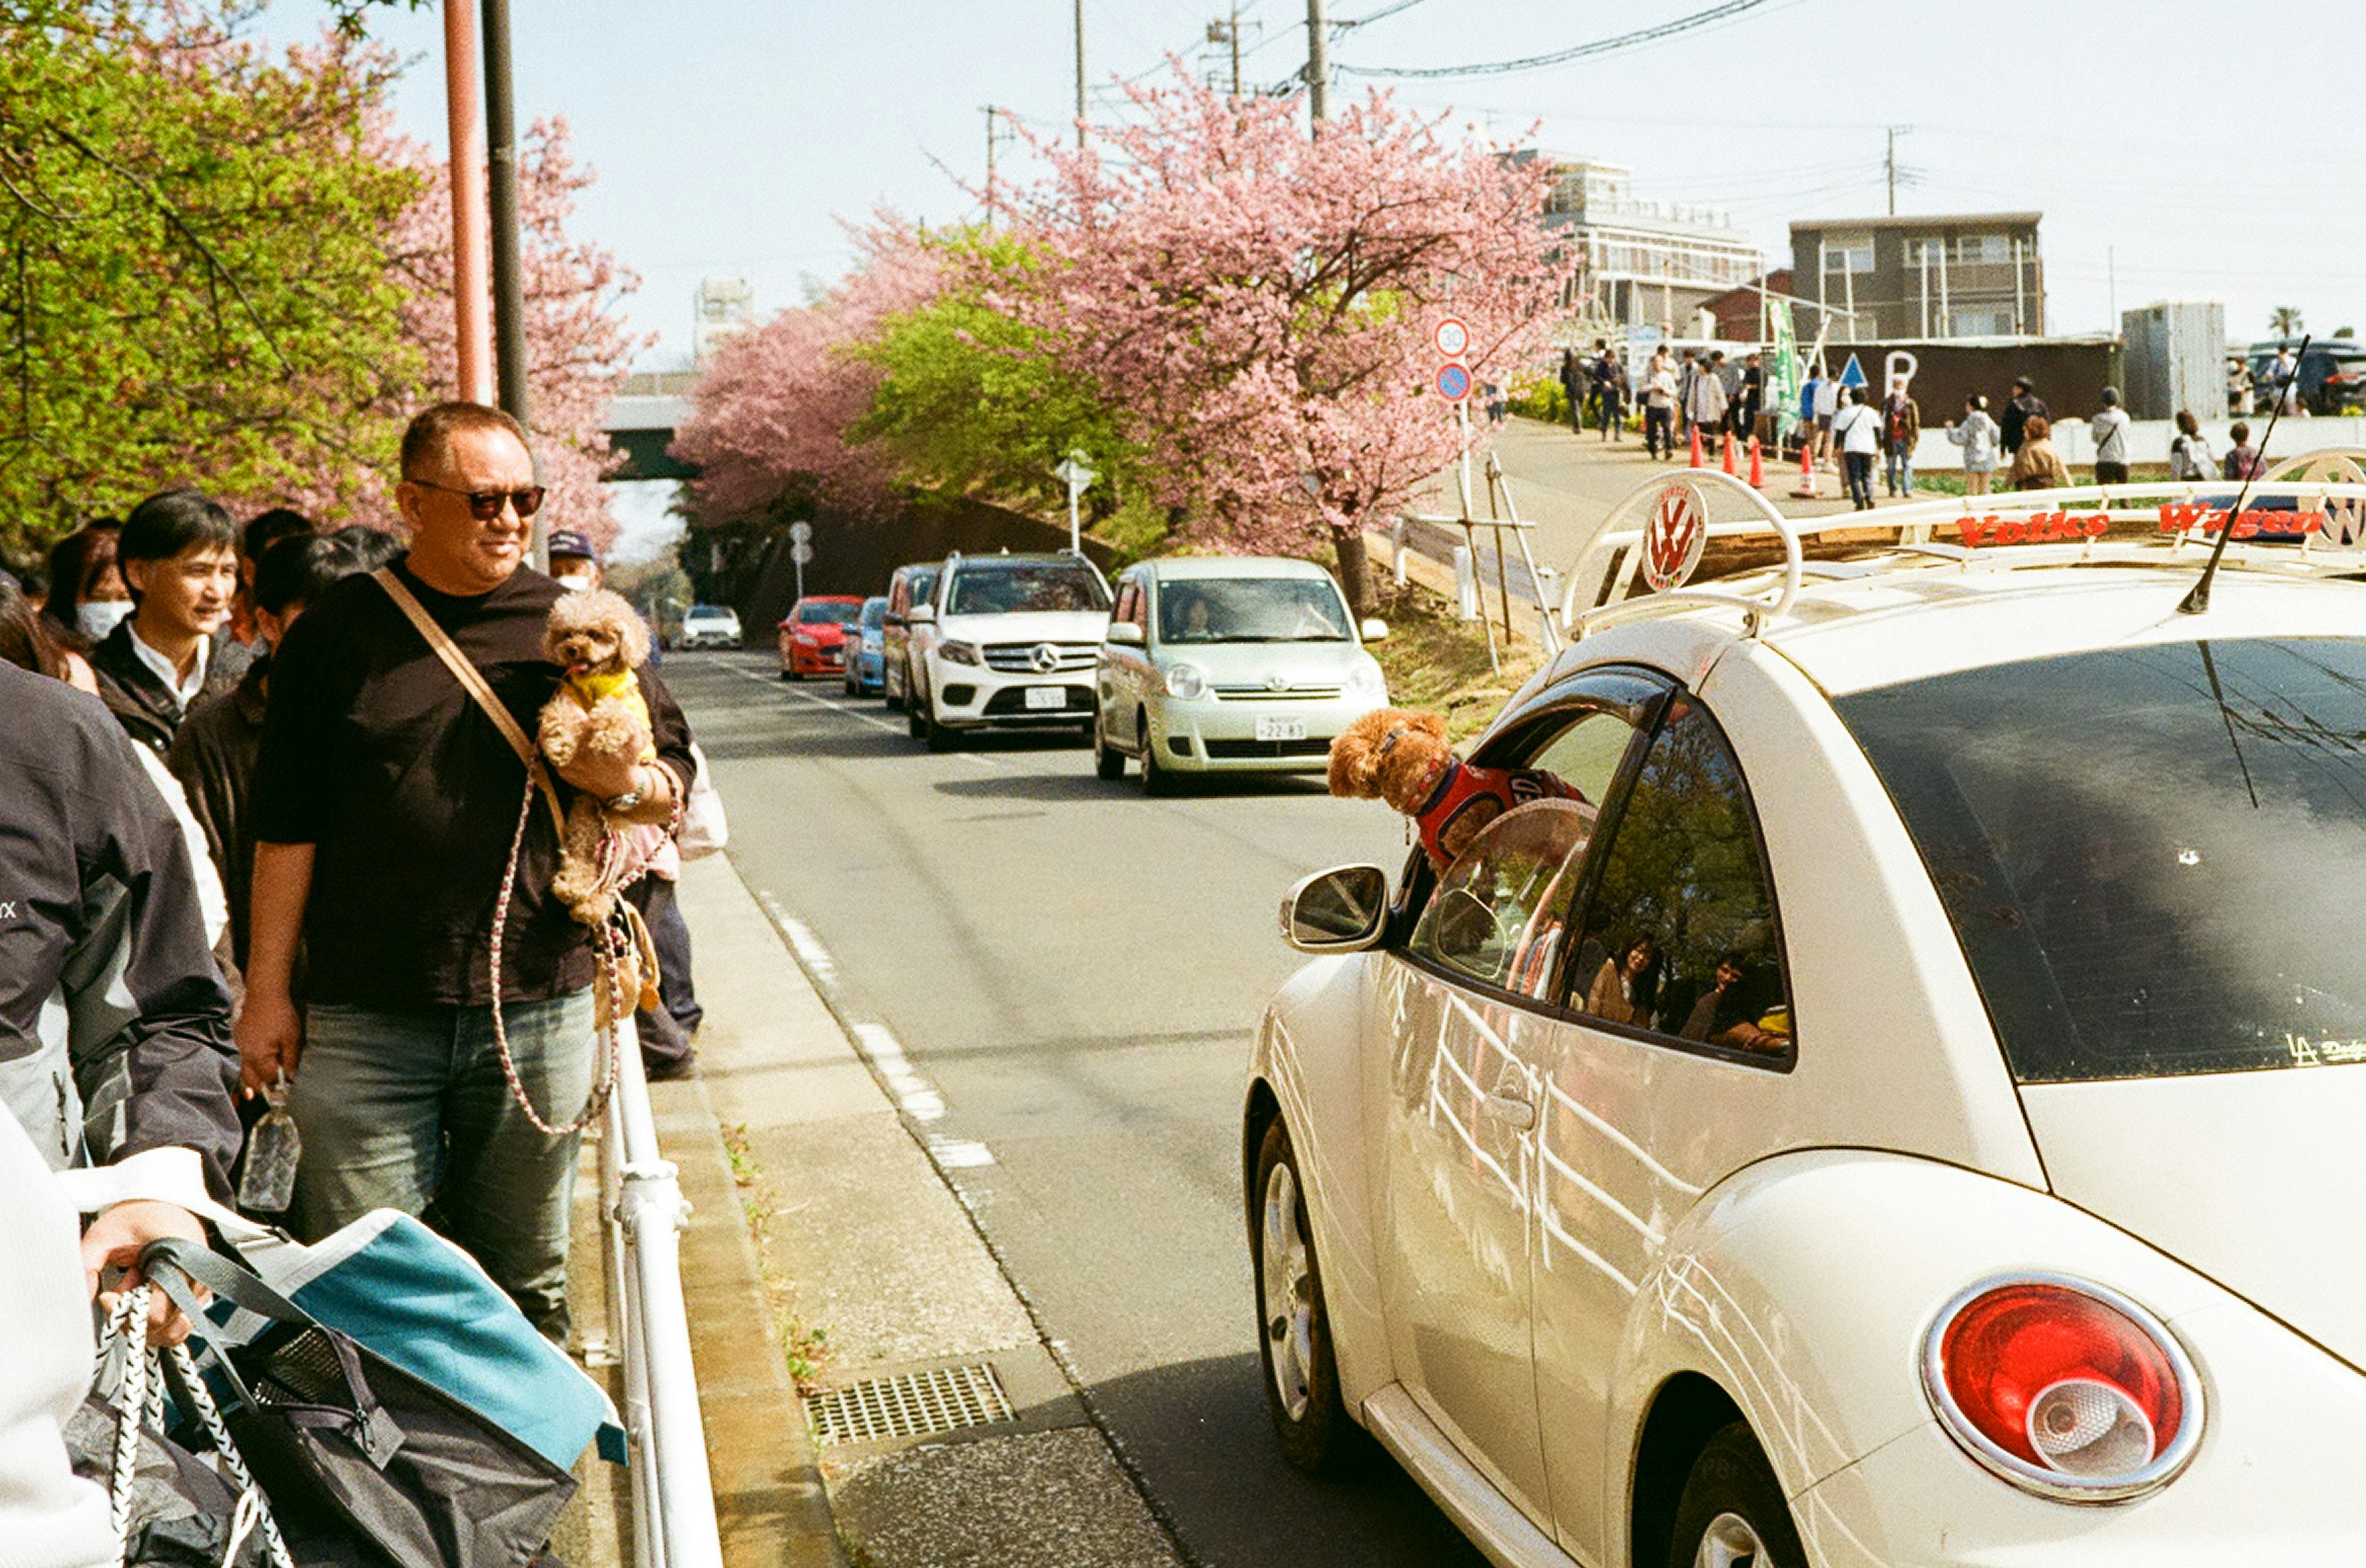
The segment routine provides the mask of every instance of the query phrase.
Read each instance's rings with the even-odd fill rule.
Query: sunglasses
[[[492,521],[501,515],[505,502],[513,507],[520,519],[531,518],[541,507],[546,492],[546,487],[535,486],[516,491],[467,491],[415,479],[408,481],[423,488],[465,497],[472,516],[479,521]]]

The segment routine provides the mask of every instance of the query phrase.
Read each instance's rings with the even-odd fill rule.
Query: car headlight
[[[1996,1474],[2024,1490],[2061,1501],[2112,1502],[2143,1495],[2172,1479],[2198,1448],[2203,1418],[2200,1379],[2180,1343],[2154,1315],[2132,1301],[2087,1281],[2055,1275],[2032,1275],[1976,1284],[1947,1305],[1930,1329],[1922,1358],[1925,1390],[1946,1431],[1970,1456]]]
[[[1197,699],[1206,692],[1205,674],[1196,666],[1187,663],[1178,663],[1171,666],[1166,671],[1165,684],[1168,695],[1184,700]]]
[[[978,666],[981,662],[976,646],[966,641],[948,639],[939,643],[939,654],[948,661]]]
[[[1352,667],[1344,682],[1345,693],[1351,697],[1386,700],[1385,677],[1376,662],[1366,660]]]

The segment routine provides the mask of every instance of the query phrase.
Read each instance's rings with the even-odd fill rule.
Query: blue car
[[[856,626],[850,629],[844,679],[845,694],[851,696],[884,694],[884,615],[888,600],[882,595],[864,600]]]

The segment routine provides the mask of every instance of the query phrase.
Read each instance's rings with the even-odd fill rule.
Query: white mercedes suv
[[[1067,727],[1088,732],[1094,716],[1094,664],[1109,624],[1111,594],[1099,571],[1081,555],[1061,554],[949,557],[929,604],[913,606],[907,620],[932,629],[918,659],[918,682],[907,705],[908,731],[936,751],[950,749],[959,731],[991,727],[1036,728]]]

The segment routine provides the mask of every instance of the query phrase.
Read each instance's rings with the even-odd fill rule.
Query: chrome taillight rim
[[[2180,1339],[2159,1317],[2124,1294],[2087,1279],[2056,1272],[2026,1270],[1989,1276],[1963,1289],[1942,1307],[1925,1331],[1921,1362],[1924,1392],[1943,1427],[1955,1443],[1984,1468],[2019,1488],[2065,1503],[2108,1504],[2133,1500],[2160,1489],[2181,1472],[2197,1452],[2207,1419],[2197,1366]],[[2112,1477],[2086,1477],[2034,1464],[1998,1445],[1976,1426],[1956,1401],[1947,1381],[1943,1348],[1945,1333],[1966,1308],[1998,1289],[2023,1285],[2048,1286],[2084,1295],[2122,1314],[2152,1339],[2166,1359],[2178,1384],[2184,1417],[2170,1443],[2142,1468]]]

